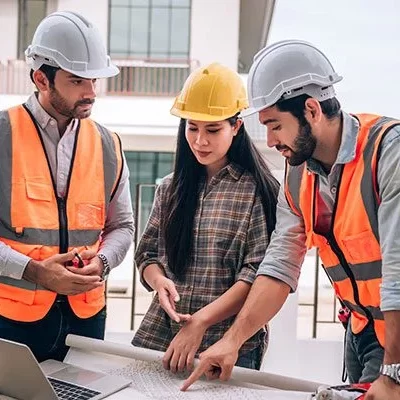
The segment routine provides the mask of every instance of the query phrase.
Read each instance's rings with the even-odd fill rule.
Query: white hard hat
[[[285,40],[273,44],[262,49],[255,55],[253,63],[250,69],[247,84],[250,107],[242,112],[243,116],[251,115],[273,105],[281,98],[287,99],[306,94],[321,101],[335,97],[335,92],[332,85],[343,79],[336,73],[331,63],[321,51],[311,44],[304,41],[294,40]]]
[[[60,68],[73,74],[86,79],[105,78],[114,76],[118,74],[119,70],[111,61],[107,53],[100,34],[96,27],[86,19],[80,15],[74,12],[65,11],[52,13],[42,20],[38,26],[33,37],[32,42],[25,51],[26,60],[33,70],[37,70],[44,64]]]

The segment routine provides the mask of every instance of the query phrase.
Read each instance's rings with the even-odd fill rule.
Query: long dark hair
[[[169,268],[179,281],[184,278],[186,268],[190,261],[192,250],[194,217],[197,209],[200,184],[206,176],[206,168],[198,162],[190,148],[185,136],[186,120],[182,118],[179,125],[173,177],[167,195],[167,202],[163,211],[162,226],[164,236]],[[229,161],[238,164],[253,175],[257,186],[257,191],[261,198],[267,222],[267,229],[270,236],[275,227],[277,196],[279,188],[279,184],[272,174],[259,151],[254,145],[243,124],[242,124],[237,134],[233,139],[231,146],[227,154]],[[236,124],[238,116],[227,119],[231,126]]]

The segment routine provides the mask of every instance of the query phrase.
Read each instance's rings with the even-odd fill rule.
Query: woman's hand
[[[171,342],[163,358],[163,364],[164,368],[174,373],[178,371],[181,372],[185,370],[192,371],[194,366],[194,357],[202,341],[206,328],[202,323],[197,320],[195,316],[191,316],[193,317],[183,325],[180,330]]]
[[[165,275],[160,275],[154,282],[154,289],[158,293],[159,301],[160,305],[169,316],[173,320],[178,323],[190,320],[191,317],[190,314],[181,314],[176,312],[176,308],[175,303],[179,301],[180,297],[176,289],[174,282],[170,279],[164,276]]]

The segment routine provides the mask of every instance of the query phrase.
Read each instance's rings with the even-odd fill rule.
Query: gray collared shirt
[[[382,257],[381,310],[385,311],[400,310],[400,235],[397,230],[400,225],[400,152],[398,151],[400,143],[400,126],[395,126],[385,137],[382,142],[378,173],[378,184],[381,200],[378,212],[379,233]],[[277,224],[265,256],[258,270],[258,275],[265,275],[273,277],[287,283],[294,292],[297,286],[301,268],[306,252],[304,222],[302,218],[293,213],[285,197],[282,185],[279,193],[277,211]],[[359,126],[357,119],[343,112],[343,126],[342,139],[337,158],[329,174],[326,174],[318,162],[314,160],[307,161],[307,169],[319,175],[319,192],[327,207],[332,212],[339,180],[340,166],[354,160]]]
[[[121,263],[133,241],[134,226],[132,206],[129,185],[129,171],[124,158],[121,180],[117,190],[109,206],[105,227],[102,234],[102,239],[99,251],[107,257],[111,268],[115,267]],[[57,195],[64,198],[69,173],[78,123],[78,119],[73,119],[68,126],[64,134],[60,136],[56,120],[49,115],[41,106],[35,94],[32,94],[27,101],[26,105],[36,120],[40,130],[48,157],[53,178],[56,183]],[[21,279],[26,266],[30,258],[10,248],[0,241],[0,275],[17,279]]]

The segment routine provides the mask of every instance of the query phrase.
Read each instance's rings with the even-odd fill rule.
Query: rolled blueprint
[[[80,349],[89,352],[96,352],[120,356],[137,360],[152,362],[157,361],[161,362],[164,355],[163,352],[107,341],[69,334],[66,339],[66,345],[72,347]],[[242,382],[270,387],[283,390],[307,392],[316,392],[319,387],[327,384],[303,380],[254,370],[240,367],[234,367],[232,373],[230,383]],[[199,361],[195,359],[195,366]]]

